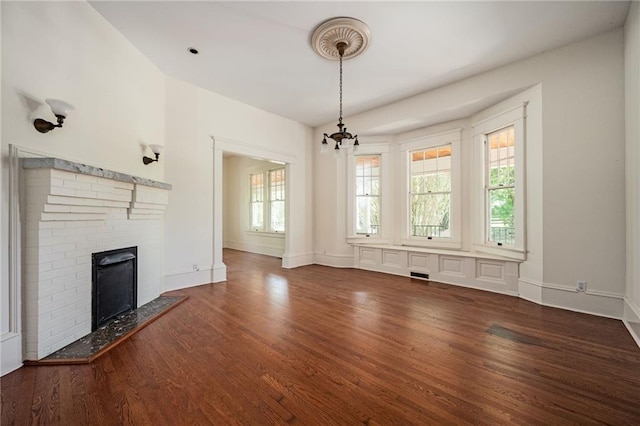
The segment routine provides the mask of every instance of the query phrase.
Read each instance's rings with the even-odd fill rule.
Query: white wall
[[[164,76],[155,66],[107,23],[91,6],[84,2],[1,2],[2,14],[2,208],[1,235],[2,247],[1,283],[3,295],[9,290],[8,266],[9,238],[8,214],[9,210],[8,167],[9,144],[57,157],[157,180],[164,180],[163,163],[145,167],[141,161],[144,143],[164,144]],[[10,339],[4,339],[8,334],[6,317],[16,306],[10,306],[8,298],[2,297],[2,373],[18,367],[22,361],[21,337],[19,333]],[[41,135],[33,127],[32,122],[35,117],[56,121],[49,108],[42,105],[47,97],[62,98],[77,108],[67,119],[63,128]]]
[[[238,156],[224,157],[223,166],[224,170],[223,247],[261,254],[280,257],[285,253],[285,233],[278,233],[252,232],[248,230],[249,210],[248,178],[249,174],[261,172],[284,166],[279,166],[271,162]]]
[[[542,131],[539,139],[542,144],[532,154],[537,162],[532,170],[527,170],[528,183],[537,195],[539,212],[528,218],[529,236],[534,238],[536,252],[520,268],[521,280],[537,288],[540,303],[620,317],[625,286],[624,157],[624,97],[623,34],[620,29],[563,47],[402,101],[345,119],[351,130],[362,134],[399,123],[436,116],[439,111],[466,111],[465,107],[489,99],[501,99],[537,84],[541,85],[541,102],[537,119]],[[315,161],[315,196],[314,249],[319,262],[345,266],[352,264],[352,250],[346,243],[342,224],[344,215],[344,162],[319,154],[320,143],[314,147]],[[587,280],[589,294],[575,294],[575,280]],[[316,140],[320,141],[322,133],[333,131],[334,122],[316,129]]]
[[[640,3],[634,2],[631,7],[625,26],[625,64],[626,152],[626,183],[627,187],[626,198],[627,249],[626,292],[625,321],[640,346]]]
[[[219,172],[220,182],[223,176],[222,171],[215,171],[217,155],[222,166],[222,151],[277,160],[286,159],[288,166],[289,204],[296,207],[288,212],[290,232],[287,232],[287,251],[283,256],[283,266],[295,266],[312,262],[312,243],[310,230],[312,221],[310,189],[311,175],[311,161],[309,153],[312,131],[308,126],[263,111],[172,78],[166,78],[167,111],[165,168],[166,180],[174,186],[166,215],[165,243],[166,247],[165,267],[168,275],[165,280],[165,289],[195,285],[224,279],[224,272],[215,270],[224,266],[216,265],[221,259],[223,208],[217,212],[214,203],[216,195],[222,203],[222,183],[213,181]],[[199,264],[199,271],[193,271],[192,264]]]

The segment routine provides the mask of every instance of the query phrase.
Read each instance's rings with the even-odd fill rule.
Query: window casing
[[[474,147],[476,162],[476,176],[477,184],[475,194],[474,213],[475,240],[474,245],[477,250],[518,259],[525,260],[525,201],[524,193],[525,189],[524,174],[525,130],[526,104],[519,104],[506,111],[474,124]]]
[[[417,150],[409,152],[410,186],[409,196],[410,214],[410,223],[409,236],[414,237],[426,237],[430,240],[434,237],[450,237],[451,177],[451,143],[443,146]]]
[[[486,243],[493,243],[499,246],[513,246],[515,242],[514,222],[515,214],[515,144],[514,125],[506,127],[487,134],[485,138],[485,169],[484,178],[486,215],[485,230]]]
[[[372,155],[355,155],[355,171],[356,189],[355,193],[356,227],[355,231],[357,235],[378,235],[380,232],[380,202],[381,198],[380,187],[380,178],[381,154],[374,154]]]
[[[364,242],[388,243],[392,240],[388,239],[391,210],[390,201],[388,194],[390,193],[389,152],[390,147],[388,143],[361,143],[358,153],[348,152],[347,159],[347,241],[353,243]]]
[[[461,174],[460,159],[461,129],[415,138],[400,145],[401,158],[405,158],[403,172],[407,197],[403,203],[401,244],[410,245],[440,248],[461,248],[461,208]]]
[[[250,207],[249,230],[256,232],[262,232],[285,233],[285,196],[286,192],[285,179],[285,168],[279,168],[256,173],[249,174],[249,201]]]

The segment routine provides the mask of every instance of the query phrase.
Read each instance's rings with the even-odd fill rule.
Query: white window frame
[[[401,203],[401,218],[402,232],[400,241],[402,245],[447,249],[462,249],[461,226],[461,196],[461,151],[462,129],[457,128],[447,131],[413,138],[400,144],[401,172],[403,185],[402,189],[404,196]],[[410,156],[413,151],[434,148],[451,144],[451,185],[450,208],[450,237],[417,237],[411,235],[411,222],[409,205],[411,201],[411,161]]]
[[[248,211],[246,233],[269,234],[284,236],[286,232],[286,226],[287,222],[286,217],[287,209],[286,205],[287,201],[287,185],[288,181],[287,176],[287,168],[283,165],[278,165],[276,168],[271,165],[268,167],[253,167],[248,170],[246,180],[248,182],[247,193],[247,199]],[[272,203],[270,189],[270,172],[276,170],[284,170],[285,176],[284,186],[285,218],[285,231],[276,231],[271,229],[271,201]],[[263,175],[263,225],[262,229],[257,229],[252,226],[251,179],[251,175]]]
[[[366,144],[361,142],[358,151],[354,153],[352,149],[348,151],[347,158],[347,240],[348,243],[368,243],[387,244],[391,242],[390,234],[391,230],[391,210],[390,187],[391,183],[390,168],[390,143],[376,143]],[[356,174],[355,157],[361,155],[365,156],[370,155],[380,155],[380,230],[377,235],[369,234],[357,234],[356,199]]]
[[[474,178],[476,182],[474,193],[474,249],[483,252],[526,261],[526,244],[525,163],[526,141],[525,135],[526,103],[519,103],[504,111],[473,124],[474,164],[475,162]],[[515,200],[514,223],[515,241],[513,245],[501,246],[494,242],[490,242],[487,234],[488,210],[485,182],[487,162],[486,145],[488,134],[512,125],[514,126],[515,148]]]

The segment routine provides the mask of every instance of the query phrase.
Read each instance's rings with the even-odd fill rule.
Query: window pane
[[[356,234],[378,235],[380,231],[380,171],[381,155],[359,155],[355,157],[355,166],[356,198],[355,202],[356,226]]]
[[[514,202],[515,190],[513,187],[505,188],[492,189],[488,191],[489,217],[489,230],[488,241],[497,243],[501,243],[505,245],[512,245],[515,243],[514,220]]]
[[[487,135],[488,141],[488,151],[487,155],[488,167],[488,186],[491,187],[514,185],[515,181],[515,175],[514,171],[515,161],[515,147],[514,126],[510,126]]]
[[[411,236],[430,237],[450,237],[449,217],[450,207],[450,193],[442,193],[440,194],[421,194],[412,196],[411,205]]]
[[[269,183],[269,230],[273,232],[285,232],[285,170],[283,167],[282,169],[272,170],[268,173]]]
[[[263,183],[264,179],[263,174],[251,174],[249,177],[250,191],[250,195],[251,229],[256,230],[262,230],[264,226],[264,218],[263,220],[264,213],[263,209],[264,187]]]
[[[452,146],[448,144],[443,146],[410,152],[411,194],[410,206],[411,222],[410,235],[420,237],[450,237],[449,221],[450,215],[451,181],[451,158]]]
[[[380,197],[374,196],[366,197],[368,196],[356,197],[356,215],[357,219],[356,226],[356,234],[366,234],[375,235],[379,234],[380,228]]]
[[[285,232],[285,201],[272,201],[271,204],[270,221],[271,219],[271,230],[275,232]]]
[[[251,228],[255,230],[262,230],[264,226],[263,211],[263,202],[255,202],[251,204],[251,211],[252,215],[251,220]]]

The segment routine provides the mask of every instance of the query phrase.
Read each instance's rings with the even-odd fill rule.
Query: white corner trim
[[[624,309],[623,323],[631,335],[638,347],[640,347],[640,307],[632,300],[629,297],[625,296],[624,299],[625,304]]]
[[[353,268],[355,260],[354,255],[350,254],[338,254],[328,253],[316,253],[314,256],[314,263],[316,264],[338,268]]]
[[[523,278],[519,278],[519,296],[524,299],[545,306],[553,307],[587,314],[616,319],[622,319],[624,314],[624,296],[615,293],[595,290],[589,290],[586,292],[577,292],[574,288],[554,283],[545,283],[533,280]]]
[[[313,264],[314,258],[313,253],[285,253],[282,257],[282,267],[286,269],[290,269],[299,267]]]
[[[0,359],[1,363],[0,370],[0,376],[3,376],[23,366],[22,359],[23,361],[22,346],[22,336],[18,333],[6,333],[2,336],[1,351],[1,355]]]
[[[225,264],[223,263],[218,263],[213,266],[213,268],[211,276],[211,282],[215,283],[222,282],[227,280],[227,268]]]

